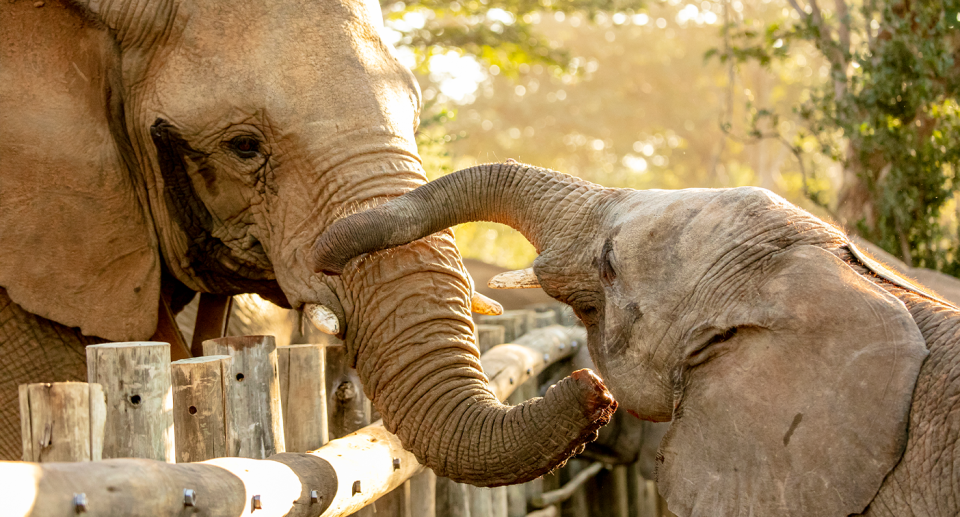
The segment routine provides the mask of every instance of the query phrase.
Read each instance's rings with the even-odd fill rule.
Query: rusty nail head
[[[252,509],[255,510],[262,509],[261,495],[254,495],[252,499]]]
[[[355,480],[352,486],[352,495],[355,495],[361,493],[361,481],[359,480]]]
[[[191,507],[196,506],[196,494],[195,490],[191,489],[183,489],[183,502],[184,506]]]
[[[311,490],[310,493],[310,500],[311,504],[320,504],[322,500],[317,490]]]
[[[395,470],[399,470],[401,466],[401,462],[400,458],[394,458],[392,463],[393,465],[393,469]]]
[[[85,493],[80,493],[78,494],[74,494],[73,501],[74,509],[77,514],[84,513],[87,511],[87,498]]]

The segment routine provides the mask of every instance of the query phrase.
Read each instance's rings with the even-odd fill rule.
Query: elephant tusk
[[[340,323],[338,318],[334,312],[329,308],[323,305],[315,304],[305,304],[304,308],[304,312],[312,324],[319,330],[324,333],[337,336],[340,332]]]
[[[496,289],[517,289],[536,288],[541,287],[532,267],[527,269],[504,272],[495,276],[489,280],[488,287]]]
[[[472,312],[484,315],[499,315],[503,314],[503,307],[496,301],[477,292],[474,292],[471,299]]]

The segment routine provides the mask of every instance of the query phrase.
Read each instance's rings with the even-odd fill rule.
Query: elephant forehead
[[[244,1],[228,4],[214,2],[190,4],[189,12],[160,49],[162,58],[155,61],[156,95],[162,108],[171,118],[207,117],[219,121],[229,109],[250,113],[265,108],[275,119],[291,118],[338,119],[342,130],[346,113],[362,113],[366,127],[375,122],[389,124],[398,118],[411,119],[415,112],[411,102],[416,96],[412,85],[379,37],[382,24],[378,4],[346,0],[260,2]],[[387,108],[409,112],[405,118],[392,113],[371,121],[375,113],[386,112]]]
[[[739,246],[798,236],[814,228],[821,228],[836,236],[842,235],[825,223],[766,189],[754,187],[741,187],[732,189],[689,189],[670,191],[639,191],[630,196],[618,212],[614,241],[615,250],[642,259],[659,262],[669,259],[683,258],[685,263],[696,264],[698,258],[715,257]],[[639,267],[649,268],[653,263],[648,262]]]
[[[636,288],[655,293],[660,300],[671,295],[684,296],[706,276],[731,273],[735,269],[749,268],[759,257],[797,243],[819,244],[844,238],[841,232],[765,189],[753,187],[742,187],[733,189],[697,189],[636,192],[626,204],[626,209],[615,226],[613,242],[618,268]]]

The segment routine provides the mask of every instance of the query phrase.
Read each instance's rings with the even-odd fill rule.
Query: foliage
[[[823,57],[829,69],[828,78],[794,109],[805,127],[786,143],[802,161],[815,153],[844,164],[844,182],[833,211],[846,225],[913,265],[940,269],[955,274],[960,273],[960,237],[956,228],[955,195],[960,188],[956,175],[960,161],[960,116],[957,99],[960,82],[960,63],[954,61],[960,50],[960,0],[921,2],[910,0],[864,0],[859,5],[836,0],[833,9],[822,8],[813,0],[803,6],[796,0],[786,0],[795,12],[758,30],[747,20],[734,20],[724,27],[724,46],[708,53],[733,66],[753,61],[767,67],[802,47],[812,45]],[[777,117],[771,110],[757,109],[749,121],[751,137],[787,139],[774,126],[763,130],[764,120]],[[809,197],[825,205],[821,190],[807,188]]]
[[[804,184],[815,185],[819,178],[805,183],[789,151],[775,141],[731,141],[725,144],[717,120],[725,115],[725,89],[728,71],[716,61],[705,64],[701,56],[716,43],[717,24],[722,14],[722,3],[704,0],[695,7],[671,0],[651,2],[639,14],[596,12],[592,19],[586,14],[538,13],[530,17],[540,38],[554,43],[571,57],[566,69],[530,62],[518,64],[516,77],[488,74],[471,100],[455,104],[436,103],[429,112],[443,106],[456,110],[458,115],[426,131],[435,131],[431,147],[420,146],[429,176],[434,177],[441,166],[445,171],[510,158],[566,172],[611,187],[650,188],[718,187],[762,185],[812,209],[801,193]],[[485,223],[455,228],[462,254],[512,268],[529,266],[536,253],[520,234],[503,226]],[[789,112],[790,106],[801,101],[805,71],[818,65],[808,53],[808,66],[774,64],[774,74],[756,65],[742,65],[744,77],[738,84],[758,103]],[[781,9],[758,2],[743,9],[765,20],[773,20]],[[426,95],[439,89],[432,74],[419,76]],[[777,122],[786,130],[797,125],[785,120]],[[733,111],[738,117],[746,113],[739,103]]]
[[[485,63],[496,67],[511,77],[516,77],[520,65],[542,64],[560,70],[569,68],[571,56],[537,31],[533,14],[544,12],[581,13],[592,19],[597,13],[619,11],[631,12],[642,7],[644,0],[468,0],[452,1],[428,0],[414,3],[388,2],[381,3],[387,23],[403,34],[397,44],[413,50],[417,57],[416,71],[426,74],[429,57],[451,49],[480,58]]]

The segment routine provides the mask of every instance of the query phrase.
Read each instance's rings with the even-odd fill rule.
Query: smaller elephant
[[[572,307],[588,330],[590,355],[621,407],[647,420],[672,422],[658,452],[658,486],[676,515],[960,516],[960,313],[956,307],[889,271],[860,251],[842,231],[761,188],[634,191],[605,188],[553,171],[517,164],[490,164],[463,170],[428,184],[376,208],[338,221],[314,244],[315,269],[333,274],[355,267],[352,257],[404,244],[459,223],[482,220],[505,223],[523,232],[540,253],[531,270],[507,277],[501,284],[541,287],[550,296]]]

